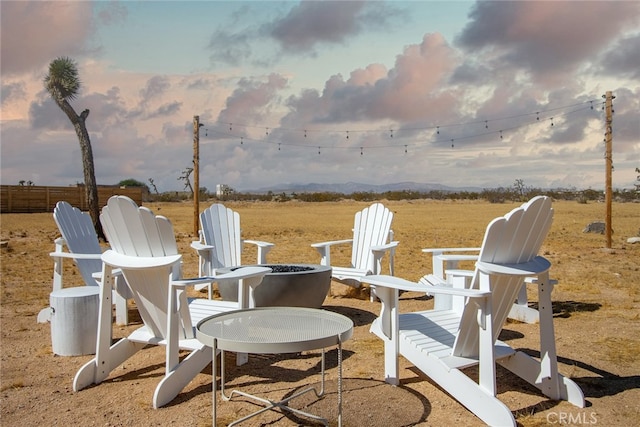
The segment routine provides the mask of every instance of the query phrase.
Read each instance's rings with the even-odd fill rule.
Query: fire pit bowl
[[[255,289],[254,296],[256,307],[280,306],[320,308],[329,290],[331,282],[331,267],[311,264],[263,264],[262,266],[271,268],[272,272],[265,275],[261,284]],[[226,301],[237,301],[237,281],[220,281],[218,285],[222,299]],[[223,274],[242,267],[217,268],[217,273]]]

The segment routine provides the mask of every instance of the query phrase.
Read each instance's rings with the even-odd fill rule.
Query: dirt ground
[[[542,253],[553,262],[552,276],[560,281],[553,292],[555,329],[560,371],[582,387],[588,407],[579,409],[568,403],[550,400],[506,370],[498,369],[499,398],[512,410],[520,426],[573,425],[640,426],[640,259],[640,245],[625,244],[627,237],[637,235],[640,228],[640,204],[614,205],[614,242],[612,250],[604,250],[604,236],[581,233],[586,224],[602,217],[603,205],[557,202],[554,225]],[[153,392],[164,371],[164,350],[155,346],[143,349],[114,371],[104,383],[73,393],[72,377],[91,356],[63,357],[52,354],[50,325],[36,323],[37,312],[48,305],[53,264],[49,256],[58,233],[51,214],[2,214],[1,292],[0,419],[1,426],[72,425],[120,426],[211,426],[211,366],[200,374],[168,406],[155,410],[150,406]],[[482,422],[401,358],[401,385],[396,387],[384,383],[382,342],[368,331],[380,308],[379,302],[370,302],[366,292],[357,293],[335,282],[322,308],[346,315],[355,322],[354,336],[343,347],[343,426],[480,426]],[[395,213],[394,230],[400,243],[395,274],[413,280],[430,271],[430,259],[420,252],[421,247],[477,246],[488,220],[511,209],[514,204],[492,205],[487,203],[389,202]],[[227,204],[241,211],[244,237],[277,243],[269,262],[317,262],[319,258],[309,243],[348,237],[354,212],[365,205],[356,203],[297,204],[289,203]],[[236,368],[232,354],[227,354],[227,386],[278,400],[311,384],[319,384],[320,352],[288,355],[251,355],[248,364]],[[197,258],[191,249],[193,209],[189,204],[148,204],[151,209],[172,219],[188,276],[197,273]],[[291,406],[324,416],[337,426],[337,349],[327,349],[327,394],[320,400],[307,395],[291,400]],[[514,347],[535,355],[538,348],[538,326],[509,321],[500,338]],[[224,425],[258,408],[242,397],[225,403],[218,395],[218,425]],[[310,421],[275,411],[269,411],[241,425],[254,426],[282,426],[311,425]],[[405,293],[401,297],[401,311],[430,308],[434,302],[421,294]],[[131,325],[114,327],[114,340],[141,326],[134,305],[129,306]],[[71,262],[65,266],[65,280],[72,285],[80,285],[80,279]],[[345,254],[337,254],[333,263],[346,262]],[[249,250],[243,256],[249,264],[255,255]],[[471,368],[465,372],[475,378],[476,372]],[[532,288],[531,301],[537,300]]]

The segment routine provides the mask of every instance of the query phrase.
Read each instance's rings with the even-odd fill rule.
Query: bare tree
[[[157,187],[154,182],[153,178],[149,178],[150,185],[151,185],[156,195],[159,194]]]
[[[192,196],[194,195],[194,191],[189,178],[192,172],[193,172],[193,168],[189,167],[183,171],[181,176],[177,179],[179,180],[183,180],[185,181],[185,185],[184,189],[189,189],[190,191]]]
[[[44,79],[44,86],[52,98],[69,119],[74,127],[80,145],[83,164],[84,186],[89,211],[94,227],[99,238],[105,238],[99,218],[99,202],[92,150],[89,135],[85,123],[89,113],[89,109],[85,109],[78,115],[69,102],[76,98],[81,86],[76,62],[68,57],[60,57],[53,60],[49,65],[49,72]]]

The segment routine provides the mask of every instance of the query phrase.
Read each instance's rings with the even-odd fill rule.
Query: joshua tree
[[[44,79],[44,86],[52,98],[73,124],[80,146],[82,155],[85,193],[91,218],[96,232],[100,238],[105,238],[99,219],[99,206],[97,186],[95,176],[93,156],[89,135],[85,123],[89,113],[89,109],[83,110],[79,116],[69,102],[76,98],[81,86],[76,62],[68,57],[58,57],[49,64],[49,72]]]

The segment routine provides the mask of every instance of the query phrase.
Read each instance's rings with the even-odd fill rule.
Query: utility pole
[[[199,137],[200,127],[204,125],[199,123],[199,116],[194,116],[193,121],[193,131],[194,135],[193,146],[193,163],[194,183],[193,187],[194,201],[194,236],[198,238],[199,222]]]
[[[613,168],[612,157],[612,117],[613,113],[612,102],[615,98],[610,90],[602,97],[605,98],[606,128],[605,126],[605,172],[606,176],[605,187],[605,202],[606,206],[605,225],[606,248],[610,249],[612,245],[612,172]]]

